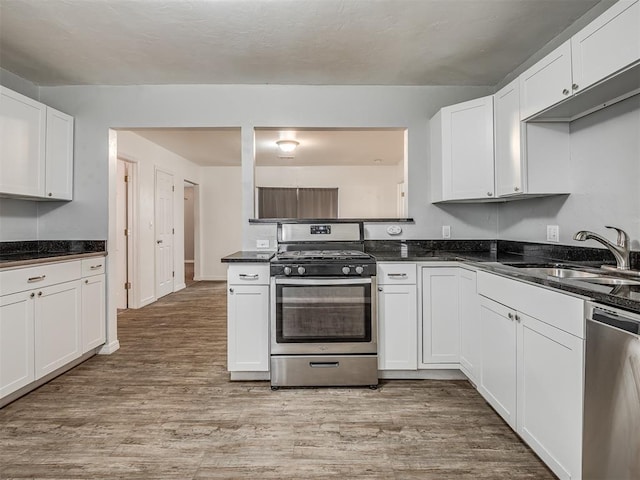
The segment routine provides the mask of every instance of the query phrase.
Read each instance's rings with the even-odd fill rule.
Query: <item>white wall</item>
[[[200,217],[201,227],[200,240],[202,256],[200,263],[200,270],[196,270],[196,280],[226,280],[226,264],[221,263],[221,258],[242,249],[242,171],[242,167],[224,166],[217,167],[205,167],[201,168],[200,185]]]
[[[256,166],[256,187],[316,187],[339,188],[339,216],[343,218],[375,218],[396,217],[397,184],[403,181],[403,164],[390,166]]]
[[[640,150],[640,94],[627,100],[575,121],[571,125],[570,145],[571,149],[571,194],[567,196],[508,203],[499,207],[499,239],[546,242],[546,225],[560,225],[560,243],[594,247],[599,247],[598,242],[576,242],[572,237],[576,231],[585,229],[604,234],[611,240],[615,240],[615,233],[604,228],[605,224],[624,228],[634,240],[632,247],[637,251],[640,247]]]
[[[172,174],[175,186],[174,201],[174,268],[175,274],[174,291],[185,287],[184,280],[184,179],[198,183],[200,167],[132,132],[118,131],[117,136],[118,157],[137,163],[137,178],[134,180],[137,186],[137,204],[134,202],[134,236],[135,264],[134,307],[143,306],[156,300],[155,287],[155,247],[156,243],[154,207],[155,199],[155,174],[158,169]]]

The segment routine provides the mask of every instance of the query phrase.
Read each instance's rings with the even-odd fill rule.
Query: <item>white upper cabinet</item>
[[[72,200],[73,166],[73,118],[32,99],[4,87],[0,87],[0,196],[4,196],[56,200]]]
[[[494,194],[493,104],[493,96],[489,96],[442,108],[431,120],[431,158],[433,202],[456,200],[470,200],[484,198],[492,198]]]
[[[73,117],[49,107],[46,107],[46,153],[45,182],[45,196],[50,199],[71,200],[73,192],[73,145],[74,121]]]
[[[519,76],[520,88],[520,119],[524,120],[567,98],[572,92],[571,40],[569,40],[527,70]]]
[[[45,105],[6,88],[0,86],[0,194],[32,196],[42,196],[44,192],[45,176],[46,110]]]
[[[536,196],[569,193],[570,132],[568,123],[558,122],[524,123],[520,121],[520,83],[517,78],[494,95],[496,197],[511,197]]]
[[[582,90],[628,66],[640,60],[640,0],[620,0],[571,39],[573,82],[576,86],[576,91]]]
[[[519,81],[517,78],[494,95],[495,158],[496,182],[496,194],[500,196],[517,194],[524,192],[523,165],[523,156],[521,150],[521,131],[523,127],[520,121],[520,108]]]

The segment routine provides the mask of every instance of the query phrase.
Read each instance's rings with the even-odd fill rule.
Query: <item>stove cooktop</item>
[[[292,250],[279,252],[276,257],[278,260],[283,261],[291,260],[298,261],[321,260],[341,260],[356,259],[363,260],[371,258],[371,256],[363,252],[354,250]]]

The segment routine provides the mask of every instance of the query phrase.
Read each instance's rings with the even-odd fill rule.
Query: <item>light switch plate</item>
[[[547,241],[554,242],[559,242],[559,226],[557,225],[547,225]]]
[[[256,247],[259,249],[268,249],[270,245],[270,243],[268,239],[260,239],[256,240]]]
[[[443,225],[442,228],[442,238],[445,239],[450,239],[451,237],[451,227],[448,225]]]

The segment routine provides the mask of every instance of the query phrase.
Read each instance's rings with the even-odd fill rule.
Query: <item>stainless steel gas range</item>
[[[278,228],[278,252],[271,262],[271,386],[273,390],[283,386],[354,386],[363,385],[375,388],[378,384],[377,365],[376,268],[375,259],[364,252],[363,223],[279,223]]]

